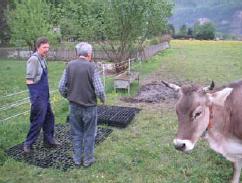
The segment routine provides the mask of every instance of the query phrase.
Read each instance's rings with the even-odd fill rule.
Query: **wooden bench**
[[[116,92],[118,88],[119,89],[128,89],[128,93],[130,96],[130,87],[131,83],[135,81],[136,80],[138,80],[138,85],[139,83],[139,73],[137,72],[129,72],[127,71],[123,73],[118,75],[114,78],[114,88]]]

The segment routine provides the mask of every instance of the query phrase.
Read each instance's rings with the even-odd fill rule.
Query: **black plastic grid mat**
[[[43,168],[52,168],[64,170],[64,171],[70,168],[74,167],[74,163],[72,159],[72,146],[70,132],[70,128],[68,124],[62,125],[58,124],[60,125],[56,125],[55,130],[55,136],[58,141],[61,142],[61,146],[60,146],[56,148],[47,148],[43,146],[43,137],[42,132],[40,135],[37,141],[33,146],[33,151],[29,154],[24,154],[22,148],[23,150],[23,144],[19,144],[12,147],[6,150],[6,154],[15,159],[19,161],[24,161],[30,164],[42,167]],[[108,135],[112,132],[112,129],[98,127],[95,142],[96,145],[105,140]]]
[[[137,108],[128,107],[112,106],[108,106],[104,105],[102,106],[98,106],[97,111],[98,109],[98,124],[106,124],[112,126],[124,128],[125,127],[132,121],[136,114],[137,113],[141,110]]]

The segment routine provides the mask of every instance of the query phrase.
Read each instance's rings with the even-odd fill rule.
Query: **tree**
[[[7,9],[12,8],[12,4],[13,4],[12,0],[1,0],[0,13],[0,45],[4,46],[8,45],[10,38],[10,34],[9,27],[7,23],[7,19],[5,11]]]
[[[63,5],[65,1],[66,0],[46,0],[46,1],[50,7],[50,16],[51,24],[55,26],[59,26],[60,24],[61,19],[63,16],[64,11],[63,10]]]
[[[201,24],[197,22],[197,23],[194,24],[194,27],[193,36],[197,39],[211,40],[215,38],[215,27],[211,22],[207,22],[203,24]]]
[[[58,36],[53,31],[53,26],[51,25],[50,18],[49,7],[45,0],[15,0],[15,9],[8,12],[8,23],[10,27],[11,33],[11,42],[17,46],[27,46],[30,48],[29,49],[33,50],[35,46],[35,41],[37,37],[44,36],[48,37],[52,42],[55,41]]]
[[[193,33],[193,30],[190,26],[187,31],[187,36],[192,37]]]
[[[171,10],[172,6],[168,2],[164,0],[122,0],[124,1],[116,0],[111,0],[107,1],[103,0],[103,10],[100,18],[102,23],[100,25],[101,29],[98,30],[101,35],[103,35],[105,42],[100,41],[101,46],[105,50],[107,43],[109,46],[109,51],[111,48],[112,55],[110,59],[117,62],[128,58],[132,55],[134,48],[141,48],[143,43],[145,39],[161,35],[166,29],[167,22],[167,18],[171,15]]]
[[[187,32],[188,30],[186,25],[184,24],[180,27],[178,35],[182,37],[186,37],[187,36]]]
[[[173,24],[168,24],[167,33],[171,35],[173,37],[175,34],[175,28]]]
[[[124,1],[116,0],[81,0],[83,1],[75,0],[67,0],[64,6],[64,17],[61,22],[61,29],[64,36],[72,35],[72,38],[79,40],[89,40],[98,41],[101,46],[106,52],[111,60],[116,61],[124,60],[130,57],[135,47],[140,47],[146,38],[159,35],[166,30],[167,19],[171,14],[171,10],[172,6],[165,0],[122,0]]]
[[[95,0],[81,0],[83,1],[75,0],[67,0],[63,3],[63,7],[62,12],[63,10],[62,16],[60,20],[61,31],[64,39],[69,39],[71,38],[75,40],[86,40],[90,41],[95,40],[96,35],[95,34],[96,30],[97,30],[96,26],[100,24],[99,19],[99,12],[101,8],[102,7],[98,8],[99,3]]]

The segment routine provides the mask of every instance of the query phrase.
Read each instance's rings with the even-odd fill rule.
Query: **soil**
[[[148,108],[152,110],[153,109],[159,107],[160,110],[174,110],[175,104],[177,102],[178,98],[179,97],[177,92],[170,88],[165,86],[162,82],[162,80],[171,83],[181,86],[187,84],[192,84],[192,82],[187,80],[182,80],[180,77],[173,73],[171,73],[161,66],[160,70],[157,72],[155,72],[147,77],[141,80],[140,84],[140,88],[136,95],[133,97],[121,97],[120,99],[123,104],[121,105],[126,106],[131,106],[141,108]],[[163,71],[166,70],[165,72]]]
[[[134,103],[142,102],[149,103],[158,103],[163,102],[168,103],[172,102],[173,104],[178,98],[178,93],[173,90],[172,89],[167,87],[160,81],[154,81],[152,82],[142,86],[139,91],[135,97],[126,97],[121,99],[124,101]]]

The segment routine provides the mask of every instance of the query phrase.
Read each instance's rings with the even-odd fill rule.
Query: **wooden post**
[[[128,94],[130,97],[130,85],[131,83],[129,81],[128,90]]]
[[[103,80],[104,90],[106,93],[105,82],[105,67],[103,63],[102,64],[103,76]]]

